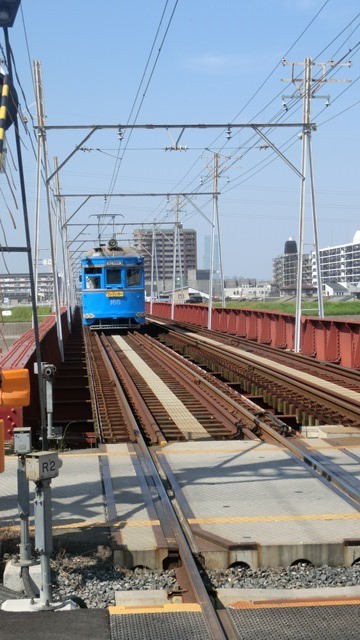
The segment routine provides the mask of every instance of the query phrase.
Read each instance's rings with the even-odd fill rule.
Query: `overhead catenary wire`
[[[345,27],[339,31],[335,37],[324,47],[321,50],[316,56],[317,57],[321,55],[344,34],[345,31],[356,21],[360,14],[359,12],[351,21],[347,23]],[[255,120],[261,112],[266,108],[267,108],[278,98],[282,95],[283,91],[280,91],[272,100],[268,102],[266,106],[261,109],[254,117]],[[199,178],[201,174],[200,171],[193,179],[190,183],[187,183],[185,188],[189,188],[193,182],[195,180]],[[354,56],[355,47],[351,48],[344,55],[342,59],[345,59],[351,52]],[[257,138],[256,133],[247,139],[245,143],[248,146],[251,140]],[[340,45],[336,51],[338,53],[348,39],[349,35],[348,33],[346,40]],[[294,108],[301,99],[300,97],[292,103],[292,108]],[[351,35],[358,29],[358,25],[353,28]],[[177,189],[181,183],[182,183],[183,179],[177,182],[176,187]],[[294,45],[292,45],[288,50],[284,57],[290,52]],[[240,152],[240,146],[238,149],[232,153]],[[283,114],[278,112],[280,117],[283,117]],[[251,145],[247,150],[247,152],[251,150]],[[325,7],[327,3],[322,6],[321,10]],[[275,68],[277,68],[281,63],[280,61]],[[302,74],[298,74],[298,78],[300,78]],[[241,110],[236,117],[243,111]],[[317,17],[317,13],[313,20]],[[306,31],[304,29],[303,33]],[[299,41],[297,39],[295,42]],[[253,147],[256,145],[254,143]],[[217,141],[217,138],[214,140]]]
[[[287,50],[282,56],[278,63],[274,66],[272,70],[258,88],[247,101],[245,104],[232,120],[230,122],[234,122],[245,109],[253,100],[258,94],[275,72],[276,70],[282,63],[283,58],[288,55],[314,22],[326,6],[328,4],[328,0],[326,0],[320,8],[295,40]],[[280,96],[282,92],[279,92],[271,101],[256,114],[253,118],[254,119],[266,108],[267,108]],[[217,136],[207,147],[212,147],[214,143],[218,140],[220,136]],[[257,136],[255,134],[249,138],[250,140]],[[178,182],[176,186],[180,185]],[[245,143],[248,144],[249,140]],[[199,174],[196,176],[199,177]],[[224,144],[222,148],[224,148]]]
[[[133,122],[135,124],[146,96],[149,87],[169,30],[178,4],[178,0],[176,0],[168,22],[164,35],[162,39],[154,62],[148,79],[139,105],[136,112]],[[114,190],[119,173],[123,158],[132,135],[132,130],[130,130],[121,156],[117,159],[109,189],[110,196],[104,204],[104,214],[107,211],[110,203],[111,194]],[[127,122],[128,125],[130,122],[131,116],[135,106],[135,102],[140,92],[149,63],[160,29],[165,12],[169,1],[167,0],[165,6],[154,40],[146,65],[145,70],[141,79],[136,97]],[[119,149],[122,141],[120,139]]]
[[[274,157],[271,160],[267,159],[262,160],[252,167],[244,172],[239,177],[236,182],[233,181],[231,186],[223,188],[223,194],[233,189],[242,184],[258,173],[259,171],[278,159],[275,153],[273,151],[270,155]],[[333,67],[329,68],[323,77],[327,79],[327,75],[331,77],[337,73],[340,63],[349,56],[347,51],[342,57]],[[279,147],[279,149],[283,149],[286,144],[291,143],[286,149],[287,150],[297,141],[297,134],[294,134],[289,140]],[[300,97],[295,99],[289,107],[287,114],[287,120],[290,116],[290,113],[301,99]],[[353,57],[360,51],[360,41],[354,45],[351,51]],[[353,83],[347,86],[337,97],[333,99],[332,103],[334,103],[344,92],[349,90],[355,84]],[[256,145],[253,145],[244,152],[242,157],[252,149]],[[241,178],[249,172],[252,172],[250,176],[244,180]],[[234,160],[234,162],[226,167],[226,170],[238,162],[238,160]],[[320,113],[321,113],[329,107],[324,107]],[[280,118],[284,117],[284,113],[280,114]],[[258,166],[260,169],[255,170]]]

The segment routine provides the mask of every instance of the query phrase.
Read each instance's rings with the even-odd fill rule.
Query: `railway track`
[[[214,639],[238,637],[228,610],[217,611],[213,604],[214,594],[203,580],[202,559],[197,542],[199,533],[192,530],[188,518],[175,498],[177,491],[161,454],[161,445],[170,442],[189,439],[194,440],[253,438],[260,437],[283,448],[304,462],[356,505],[360,505],[360,484],[358,480],[317,452],[309,451],[300,438],[284,436],[292,432],[282,420],[243,396],[230,385],[150,336],[137,333],[123,337],[91,334],[86,339],[93,389],[93,406],[102,442],[132,442],[140,465],[146,470],[145,477],[171,553],[172,563],[176,565],[176,576],[183,602],[200,604],[209,637]],[[174,396],[192,417],[187,424],[183,415],[178,421],[174,405],[170,407]]]
[[[278,353],[271,359],[250,351],[247,342],[247,350],[225,342],[212,332],[210,337],[178,327],[168,327],[158,330],[158,339],[183,355],[207,368],[247,394],[262,399],[264,403],[273,408],[285,422],[287,416],[293,416],[298,425],[307,426],[318,424],[336,424],[353,427],[360,427],[360,395],[357,390],[360,386],[360,373],[353,371],[333,371],[329,377],[327,367],[312,362],[310,366],[300,358],[300,368],[295,368],[293,363],[295,355],[291,354],[288,361],[287,354]],[[279,362],[280,356],[285,363]]]
[[[272,414],[238,393],[231,387],[152,338],[138,334],[127,336],[121,349],[116,341],[116,337],[87,333],[88,358],[93,382],[93,396],[94,414],[97,418],[97,427],[101,441],[110,443],[136,440],[136,434],[132,433],[124,407],[124,394],[128,400],[149,445],[189,439],[220,439],[254,437],[258,429],[259,420],[281,432],[288,431],[287,425]],[[176,407],[169,407],[176,397],[187,411],[177,419]],[[130,362],[126,345],[142,360]],[[143,378],[144,367],[152,372],[154,378],[147,381]],[[152,382],[158,389],[150,388]]]
[[[226,345],[237,347],[248,353],[261,356],[278,363],[292,367],[301,372],[318,376],[323,380],[337,384],[344,387],[349,390],[360,391],[360,376],[359,371],[340,366],[336,361],[332,362],[328,362],[316,360],[315,353],[313,357],[270,346],[266,344],[253,341],[233,335],[220,333],[217,331],[209,330],[194,324],[182,322],[174,322],[166,320],[167,328],[174,328],[179,327],[209,338]],[[151,321],[155,326],[158,320],[160,326],[164,326],[164,319],[152,317]]]
[[[124,371],[118,350],[109,338],[92,334],[87,341],[87,346],[90,350],[89,357],[93,364],[92,371],[96,378],[102,379],[102,386],[112,387],[117,401],[121,407],[120,415],[113,427],[108,425],[110,415],[105,409],[104,393],[100,391],[100,401],[96,411],[101,429],[104,424],[108,426],[103,432],[103,438],[116,439],[118,432],[122,438],[127,433],[132,434],[131,440],[136,442],[136,454],[142,467],[147,469],[147,481],[154,497],[154,491],[159,498],[154,498],[154,504],[158,504],[158,508],[163,530],[167,532],[167,540],[174,548],[174,554],[177,558],[176,578],[179,585],[183,602],[200,604],[209,636],[213,640],[223,640],[236,636],[230,616],[223,612],[219,615],[212,603],[213,594],[207,590],[201,576],[201,568],[200,555],[190,529],[186,524],[186,519],[177,503],[174,509],[174,499],[169,482],[158,458],[149,448],[139,430],[137,420],[145,417],[149,420],[145,436],[161,442],[163,437],[162,432],[155,428],[149,412],[142,406],[135,414],[121,389],[119,378],[125,383],[129,397],[133,399],[134,388],[124,377]],[[115,410],[114,401],[110,400],[110,414]],[[93,382],[95,392],[99,390],[99,380]],[[97,403],[98,394],[93,399]],[[106,373],[108,377],[101,377]]]
[[[139,333],[123,337],[92,334],[87,336],[89,359],[93,362],[94,396],[93,400],[100,438],[104,442],[137,442],[142,433],[148,446],[183,440],[210,439],[259,438],[282,446],[306,463],[356,501],[360,503],[360,489],[358,481],[335,464],[331,464],[319,453],[312,452],[304,440],[294,436],[295,432],[280,418],[239,393],[232,386],[216,377],[153,338]],[[176,411],[172,412],[166,404],[172,402],[175,396],[185,406],[187,413],[177,418]],[[159,392],[159,383],[168,389],[164,397]],[[143,369],[151,371],[153,377],[147,380]],[[197,338],[190,335],[191,340],[196,342]]]

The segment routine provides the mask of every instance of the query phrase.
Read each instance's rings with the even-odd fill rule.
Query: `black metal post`
[[[34,275],[32,259],[31,242],[26,196],[20,137],[18,126],[18,118],[16,113],[14,120],[15,135],[18,163],[24,223],[26,242],[26,250],[28,257],[28,266],[29,272],[31,293],[33,316],[33,323],[36,354],[36,359],[38,371],[39,402],[40,404],[40,426],[42,441],[42,449],[47,449],[48,444],[47,439],[47,431],[45,407],[44,387],[41,366],[41,349],[39,333],[39,327],[37,313]],[[13,86],[13,80],[11,54],[11,50],[8,33],[8,29],[4,26],[4,32],[6,52],[9,80],[10,86]]]

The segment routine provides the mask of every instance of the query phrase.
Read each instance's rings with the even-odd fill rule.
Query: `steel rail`
[[[179,354],[173,351],[164,345],[160,346],[155,339],[146,336],[145,340],[150,342],[149,348],[153,351],[156,348],[159,358],[162,354],[170,361],[176,362],[182,369],[185,373],[190,369],[197,388],[204,387],[207,393],[212,393],[227,407],[226,411],[233,415],[235,411],[247,425],[242,428],[242,432],[251,439],[254,438],[254,434],[248,429],[251,427],[257,427],[259,417],[266,424],[284,432],[292,432],[288,425],[270,412],[261,408],[248,398],[235,391],[225,382],[219,380],[211,374],[203,371],[200,367],[186,360]],[[139,341],[139,336],[133,336],[133,339]],[[141,345],[145,344],[141,341]]]
[[[337,391],[326,389],[326,384],[336,384],[317,381],[312,381],[312,385],[295,378],[302,373],[296,371],[283,373],[275,370],[274,363],[270,360],[268,364],[257,362],[249,355],[230,350],[234,347],[220,343],[215,344],[215,340],[198,335],[181,334],[182,338],[188,344],[194,345],[210,355],[216,355],[221,358],[223,363],[226,361],[246,368],[265,377],[267,381],[282,385],[285,394],[291,391],[301,394],[305,401],[310,399],[330,411],[339,416],[339,421],[346,416],[356,425],[360,425],[360,394],[353,400],[346,396],[346,391],[341,386]],[[314,409],[305,405],[301,409],[309,414],[314,413]],[[257,382],[253,379],[253,383],[263,386],[265,381]],[[289,402],[295,404],[295,400],[287,398]],[[315,410],[315,415],[321,419],[320,415]],[[250,379],[245,372],[244,377]]]
[[[210,636],[214,640],[227,640],[227,636],[224,631],[223,627],[213,606],[209,595],[202,580],[186,536],[178,519],[164,486],[153,459],[144,439],[139,430],[138,425],[132,410],[124,395],[125,406],[125,410],[136,434],[137,442],[137,453],[140,452],[145,464],[151,475],[155,487],[160,500],[163,511],[172,531],[178,547],[180,557],[187,575],[187,579],[194,595],[196,601],[201,607]],[[110,366],[115,358],[114,351],[111,355],[111,346],[109,343],[105,350]],[[114,369],[114,384],[118,387],[119,391],[123,393],[119,382],[117,378],[117,374]]]
[[[279,363],[294,367],[298,370],[310,373],[309,368],[314,371],[313,375],[321,376],[323,379],[348,388],[353,382],[355,386],[354,390],[360,389],[360,371],[345,367],[334,362],[320,361],[311,356],[284,350],[278,347],[273,347],[267,344],[261,343],[232,334],[225,334],[212,330],[187,322],[177,321],[172,324],[169,319],[169,323],[175,331],[179,328],[186,329],[226,344],[240,348],[247,352],[262,356]],[[163,322],[158,321],[156,316],[151,316],[151,323],[163,325]]]
[[[360,481],[331,461],[328,460],[319,453],[312,453],[302,444],[296,443],[293,438],[289,439],[280,434],[274,427],[277,427],[279,422],[281,423],[276,416],[272,416],[273,426],[264,421],[269,419],[271,415],[263,409],[256,417],[241,405],[238,405],[238,410],[255,423],[258,429],[304,462],[331,483],[356,502],[356,506],[360,506]],[[235,407],[237,401],[232,401]]]
[[[142,349],[140,356],[151,368],[167,386],[171,387],[173,393],[182,395],[185,391],[186,396],[181,398],[183,403],[194,417],[213,438],[224,438],[230,431],[231,435],[236,435],[238,431],[234,424],[234,418],[227,416],[220,414],[216,407],[210,407],[207,398],[201,397],[194,386],[179,379],[178,372],[170,371],[168,364],[161,361],[157,354],[154,358],[154,350],[152,353]],[[138,413],[138,406],[147,405],[151,413],[158,422],[167,440],[186,439],[180,427],[168,412],[165,406],[142,377],[141,372],[129,362],[123,351],[115,344],[114,350],[121,360],[125,358],[122,377],[128,379],[133,389],[133,405]],[[192,406],[195,398],[197,406]],[[228,426],[228,431],[225,427],[224,420]],[[130,342],[131,335],[126,338]]]
[[[139,335],[131,335],[130,340],[134,342],[147,352],[153,358],[156,351],[156,359],[165,365],[169,371],[195,396],[202,399],[205,404],[217,418],[222,421],[225,430],[232,436],[237,435],[238,431],[236,427],[237,419],[233,418],[233,414],[229,419],[229,409],[224,410],[219,403],[219,396],[224,401],[228,402],[228,397],[224,394],[220,394],[214,385],[204,378],[204,375],[191,369],[188,363],[180,360],[177,354],[171,353],[169,349],[163,345],[161,345],[147,336]]]
[[[235,353],[231,357],[237,361],[243,363],[247,366],[251,366],[254,370],[266,375],[276,382],[280,382],[284,385],[296,391],[300,390],[307,397],[319,402],[319,398],[323,402],[326,407],[333,411],[339,413],[339,408],[345,411],[348,416],[355,422],[360,424],[360,393],[358,399],[354,403],[344,398],[341,391],[335,392],[334,396],[337,400],[333,401],[329,395],[329,391],[321,387],[320,383],[314,383],[311,387],[306,383],[296,379],[296,373],[291,374],[287,373],[282,373],[273,369],[271,364],[267,365],[259,363],[241,354]],[[309,389],[316,389],[315,393]],[[218,347],[214,348],[219,351]],[[268,372],[271,368],[271,373]]]
[[[223,382],[214,377],[214,374],[208,373],[201,369],[200,365],[195,364],[188,360],[185,360],[183,356],[164,345],[161,347],[166,349],[167,357],[183,363],[184,370],[191,369],[195,375],[196,379],[196,384],[204,384],[208,390],[213,390],[217,397],[230,407],[230,414],[235,410],[240,413],[247,426],[243,427],[242,431],[248,438],[252,439],[255,437],[248,427],[256,427],[258,418],[262,419],[264,423],[276,429],[289,433],[293,433],[293,430],[286,423],[269,411],[260,407],[254,402],[247,397],[232,389],[227,382]],[[159,344],[156,340],[147,336],[145,340],[151,340],[152,345]]]
[[[84,336],[85,358],[88,375],[89,386],[92,409],[92,411],[94,418],[94,430],[98,433],[99,439],[103,444],[104,440],[101,430],[101,415],[96,398],[95,373],[96,369],[94,365],[94,361],[91,354],[90,333],[86,330],[85,326],[83,334]]]
[[[101,334],[101,342],[113,367],[136,408],[137,414],[142,427],[146,433],[149,440],[152,444],[166,444],[166,438],[157,424],[132,379],[129,373],[123,365],[109,339],[105,334]]]
[[[302,445],[295,443],[293,439],[286,438],[264,423],[259,419],[258,425],[261,430],[270,436],[270,438],[276,441],[316,471],[327,480],[355,501],[357,507],[360,507],[360,481],[331,461],[328,460],[319,453],[311,453]]]
[[[260,355],[276,362],[291,366],[298,370],[318,376],[320,375],[323,380],[331,382],[349,388],[349,384],[354,384],[353,390],[360,390],[360,372],[335,363],[316,360],[314,357],[288,351],[235,336],[227,336],[218,332],[202,329],[200,333],[211,338],[242,349],[256,355]]]

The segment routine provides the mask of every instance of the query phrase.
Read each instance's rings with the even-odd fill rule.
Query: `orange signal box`
[[[0,373],[0,405],[9,405],[13,407],[20,406],[28,406],[30,403],[30,382],[28,369],[13,369],[5,370],[3,369]],[[4,421],[0,419],[0,473],[4,472],[5,460],[5,444]]]
[[[4,470],[5,464],[5,453],[4,424],[3,420],[0,420],[0,472],[1,474]]]
[[[0,374],[1,378],[0,399],[0,405],[23,406],[28,406],[30,403],[30,386],[29,373],[28,369],[13,369],[5,370],[3,369]]]

